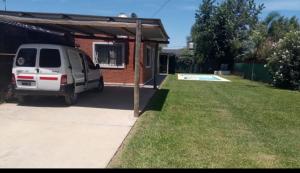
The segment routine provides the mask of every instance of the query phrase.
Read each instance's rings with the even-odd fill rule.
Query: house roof
[[[136,29],[136,21],[140,20],[142,24],[142,40],[147,41],[151,41],[164,43],[168,43],[169,38],[160,19],[132,18],[115,17],[103,16],[81,15],[75,14],[51,13],[35,13],[31,12],[9,11],[0,11],[0,22],[17,25],[33,29],[37,29],[41,31],[52,32],[70,33],[73,35],[77,35],[79,34],[85,36],[93,37],[97,35],[104,35],[109,37],[114,38],[118,36],[124,36],[135,37]]]
[[[183,49],[162,49],[162,53],[165,54],[175,55],[176,57],[180,57],[182,54]]]

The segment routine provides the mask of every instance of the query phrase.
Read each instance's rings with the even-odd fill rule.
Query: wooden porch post
[[[140,78],[140,59],[141,43],[142,27],[141,20],[137,20],[136,25],[136,32],[135,49],[135,66],[134,83],[135,83],[134,88],[134,115],[135,117],[139,117],[140,113],[139,112],[140,94],[139,88]]]
[[[158,54],[159,43],[157,43],[155,47],[155,51],[154,64],[154,72],[153,85],[153,89],[157,89],[157,60],[159,55]]]

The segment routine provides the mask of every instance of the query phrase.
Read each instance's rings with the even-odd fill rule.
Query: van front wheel
[[[104,82],[103,78],[100,78],[99,84],[97,90],[99,92],[103,92],[104,88]]]
[[[65,98],[65,103],[68,105],[72,105],[76,103],[78,98],[78,94],[73,91],[73,92],[66,95]]]
[[[24,104],[28,101],[28,97],[26,96],[17,96],[18,103],[20,104]]]

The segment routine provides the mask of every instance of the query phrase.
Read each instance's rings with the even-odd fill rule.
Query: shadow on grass
[[[156,91],[156,92],[150,100],[149,102],[145,108],[142,112],[142,114],[147,111],[161,111],[164,105],[169,92],[169,90],[167,89],[160,89]]]
[[[245,87],[255,88],[260,87],[262,86],[256,85],[246,84]]]
[[[258,81],[253,81],[249,80],[252,82],[254,82],[257,84],[247,84],[244,86],[251,88],[261,88],[263,87],[275,90],[291,91],[300,91],[300,87],[299,89],[291,88],[277,87],[269,83]]]

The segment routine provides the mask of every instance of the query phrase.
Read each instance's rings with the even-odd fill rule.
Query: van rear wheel
[[[78,94],[73,91],[73,92],[66,95],[65,98],[65,103],[70,106],[71,105],[75,104],[76,103],[78,98]]]

